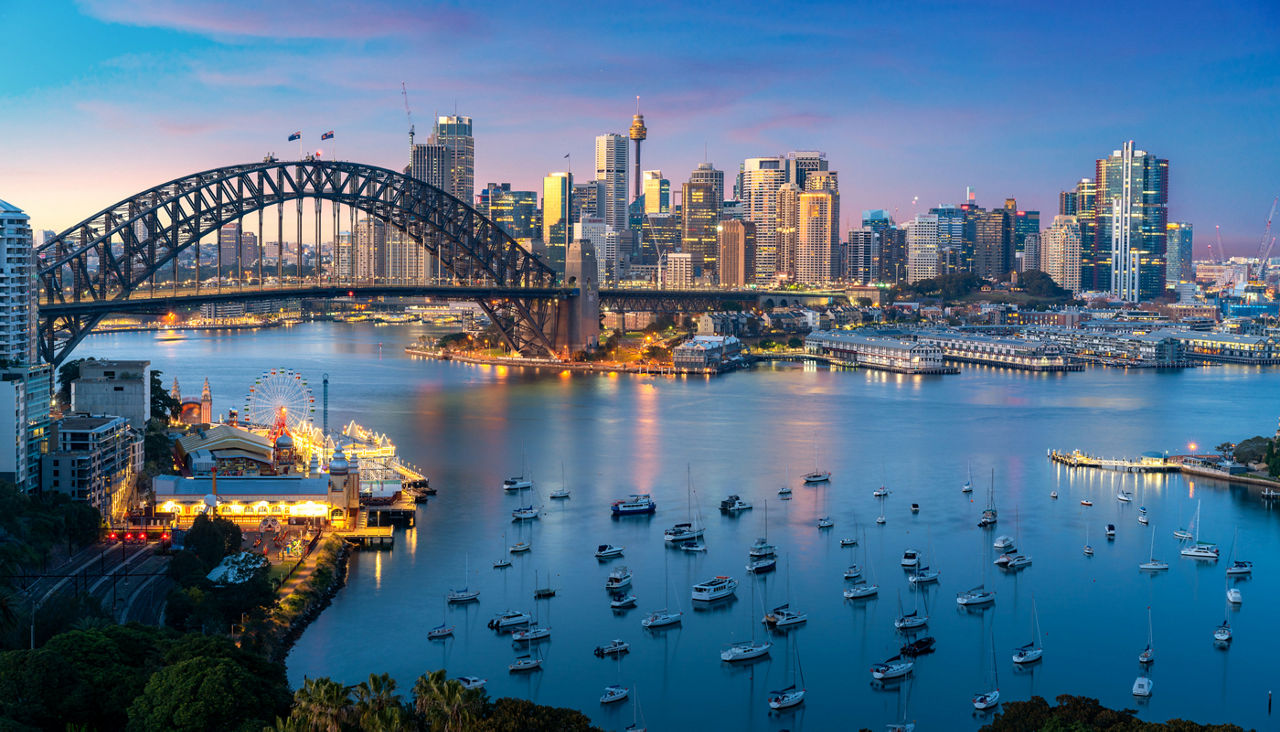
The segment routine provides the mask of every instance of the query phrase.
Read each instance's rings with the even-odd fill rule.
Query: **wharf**
[[[1162,456],[1144,456],[1135,460],[1129,459],[1103,458],[1090,455],[1077,450],[1068,453],[1050,449],[1048,456],[1053,462],[1073,467],[1086,467],[1123,472],[1177,472],[1181,467]]]
[[[366,548],[390,548],[394,546],[394,535],[392,526],[365,526],[365,527],[332,532],[337,536],[342,539],[359,545]]]
[[[407,355],[479,365],[527,368],[565,372],[610,373],[628,373],[672,376],[682,373],[670,365],[659,365],[565,361],[556,359],[511,357],[479,357],[409,346],[404,349]]]
[[[402,491],[389,499],[368,498],[362,499],[361,514],[357,526],[380,527],[402,526],[411,527],[416,526],[417,503]]]
[[[852,369],[857,368],[858,364],[853,360],[841,358],[824,354],[814,354],[801,351],[793,351],[789,352],[768,352],[752,353],[749,358],[754,361],[813,361],[825,363],[834,367]]]

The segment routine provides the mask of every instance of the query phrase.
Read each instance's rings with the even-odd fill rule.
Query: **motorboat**
[[[630,585],[632,581],[632,574],[627,566],[620,566],[611,571],[606,580],[605,589],[614,592],[622,589]]]
[[[494,569],[500,569],[512,567],[512,563],[508,557],[504,557],[497,560],[495,560],[492,565]]]
[[[817,528],[822,529],[832,528],[834,525],[834,520],[829,516],[822,516],[817,521]]]
[[[717,576],[710,580],[693,585],[692,590],[692,599],[696,601],[712,601],[733,596],[739,583],[736,579],[726,576]]]
[[[1108,523],[1106,527],[1105,533],[1108,540],[1114,540],[1116,533],[1116,528],[1114,524]]]
[[[1183,547],[1180,551],[1181,556],[1190,558],[1216,561],[1219,557],[1219,550],[1216,544],[1208,542],[1197,542],[1191,545]]]
[[[850,564],[843,573],[843,578],[847,580],[855,580],[862,576],[862,571],[860,566],[856,564]]]
[[[1094,551],[1091,545],[1087,544],[1084,546],[1083,553],[1087,556],[1094,556]]]
[[[875,523],[879,525],[884,525],[886,522],[886,517],[882,514],[876,518]]]
[[[1135,681],[1132,688],[1132,695],[1138,697],[1146,698],[1152,696],[1153,682],[1149,677],[1143,676],[1138,676]]]
[[[1232,639],[1232,633],[1231,628],[1228,622],[1224,621],[1224,623],[1217,627],[1213,633],[1213,637],[1216,642],[1224,644],[1229,644]]]
[[[1005,569],[1019,569],[1032,565],[1032,559],[1030,556],[1022,554],[1013,554],[1005,565]]]
[[[763,619],[766,624],[776,628],[785,627],[802,624],[807,622],[807,613],[799,612],[790,608],[788,603],[775,608],[771,611],[765,614]]]
[[[904,644],[900,649],[900,655],[912,658],[934,652],[936,643],[936,639],[930,636],[924,636]]]
[[[1126,491],[1122,490],[1117,493],[1117,500],[1123,502],[1131,502],[1133,499],[1133,493]]]
[[[689,522],[676,523],[672,528],[664,530],[664,540],[668,543],[672,543],[677,544],[703,537],[704,529]]]
[[[1226,571],[1227,575],[1239,576],[1244,575],[1250,575],[1252,571],[1252,562],[1248,561],[1235,560],[1232,564]]]
[[[522,521],[537,519],[540,511],[539,507],[531,505],[527,505],[518,508],[512,511],[513,520]]]
[[[529,642],[549,638],[551,634],[551,628],[543,626],[532,626],[525,629],[512,633],[511,637],[513,641],[522,642]]]
[[[865,583],[859,583],[843,591],[843,596],[847,599],[861,599],[873,597],[878,594],[878,585],[871,584]]]
[[[773,556],[777,547],[768,543],[767,539],[762,537],[756,540],[749,549],[749,556],[759,558]]]
[[[1179,529],[1173,532],[1174,537],[1180,540],[1190,540],[1194,537],[1192,534],[1184,529]]]
[[[603,694],[600,698],[600,704],[607,704],[619,702],[627,698],[629,694],[629,688],[618,685],[611,685],[606,687]]]
[[[610,601],[610,608],[616,610],[631,608],[635,607],[637,603],[637,597],[633,594],[615,594]]]
[[[1080,501],[1080,505],[1084,506],[1089,507],[1093,506],[1093,502],[1087,499],[1083,499]]]
[[[1234,604],[1242,604],[1242,592],[1237,588],[1233,587],[1228,589],[1226,594],[1228,602]]]
[[[778,494],[782,500],[790,500],[792,496],[792,489],[788,486],[784,485],[778,490]]]
[[[999,703],[1000,693],[998,689],[993,690],[977,694],[973,697],[972,702],[974,708],[980,711],[987,710],[996,707]]]
[[[874,664],[869,668],[873,679],[878,680],[885,680],[904,677],[912,672],[914,665],[912,661],[902,659],[901,656],[894,656],[883,662]]]
[[[919,554],[916,550],[908,549],[904,551],[900,564],[901,566],[910,568],[918,566],[920,562]]]
[[[689,552],[706,552],[707,550],[706,544],[701,539],[696,539],[683,542],[678,546],[682,551]]]
[[[508,666],[510,673],[520,673],[529,672],[540,669],[542,664],[542,658],[526,655],[517,656],[515,660]]]
[[[487,684],[487,679],[474,676],[461,676],[454,679],[465,689],[469,690],[474,689],[483,689]]]
[[[594,556],[599,560],[603,560],[623,556],[624,547],[607,544],[599,544]]]
[[[776,558],[772,557],[767,557],[750,561],[746,566],[746,570],[753,574],[760,574],[772,571],[776,568]]]
[[[524,553],[531,550],[531,542],[523,540],[512,544],[509,548],[509,552],[513,554],[518,553]]]
[[[641,620],[642,627],[650,629],[682,623],[682,612],[678,611],[673,612],[663,609],[664,610],[654,611]]]
[[[1014,538],[1007,535],[1001,535],[994,541],[993,545],[995,549],[1002,550],[1013,549],[1015,545]]]
[[[889,489],[885,486],[881,486],[873,491],[873,497],[887,497],[890,493]]]
[[[995,598],[995,592],[986,590],[983,584],[962,592],[956,594],[956,600],[957,604],[963,606],[980,606],[993,603]]]
[[[720,653],[721,660],[727,662],[738,662],[763,657],[769,653],[772,643],[767,641],[741,641],[726,646]]]
[[[1011,559],[1016,554],[1016,550],[1010,548],[997,557],[993,562],[996,566],[1006,567]]]
[[[1146,514],[1143,513],[1138,515],[1138,522],[1143,525],[1149,525],[1149,520]]]
[[[910,509],[912,513],[919,513],[920,509],[919,504],[917,503],[912,503]]]
[[[803,703],[806,691],[803,689],[798,689],[793,685],[782,690],[770,692],[770,696],[767,702],[771,710],[780,710],[796,706]]]
[[[522,626],[530,623],[532,619],[529,614],[521,611],[507,610],[495,616],[488,622],[487,626],[491,629],[496,630],[500,630]]]
[[[549,496],[552,499],[568,499],[571,495],[570,490],[566,488],[560,488],[550,493]]]
[[[845,537],[840,539],[840,547],[850,547],[857,546],[858,542],[855,537]]]
[[[516,476],[503,480],[503,490],[510,492],[532,489],[533,484],[532,480],[521,476]]]
[[[938,582],[940,577],[940,571],[929,567],[926,565],[921,565],[914,571],[908,574],[908,580],[911,584],[920,585]]]
[[[735,513],[752,508],[752,504],[744,500],[736,494],[732,494],[720,502],[720,511],[728,513]]]
[[[596,647],[593,653],[598,657],[615,656],[628,653],[630,649],[630,644],[624,640],[618,639],[614,639],[608,643]]]
[[[1059,496],[1057,491],[1053,490],[1050,495],[1051,499],[1057,499]]]
[[[900,615],[894,621],[894,627],[899,630],[908,630],[923,627],[928,624],[928,616],[919,615],[919,611],[914,611]]]
[[[830,480],[831,476],[830,471],[816,470],[817,469],[804,475],[803,477],[805,484],[813,484],[826,482]]]
[[[1149,644],[1139,655],[1139,663],[1143,665],[1148,665],[1154,662],[1154,650]]]
[[[614,501],[611,505],[611,511],[614,516],[634,515],[653,514],[656,510],[656,504],[648,494],[633,494],[626,499]]]
[[[435,639],[443,639],[453,635],[455,628],[455,626],[442,623],[428,631],[427,636],[428,640]]]

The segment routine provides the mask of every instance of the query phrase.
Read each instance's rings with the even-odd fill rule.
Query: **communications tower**
[[[645,127],[643,115],[639,112],[639,96],[637,96],[637,110],[629,130],[629,138],[634,141],[635,156],[634,179],[634,192],[632,200],[636,200],[642,193],[641,164],[641,142],[647,138],[647,128]]]

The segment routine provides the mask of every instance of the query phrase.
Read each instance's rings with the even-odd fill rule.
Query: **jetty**
[[[1053,462],[1073,467],[1085,467],[1122,472],[1138,473],[1159,472],[1178,472],[1181,466],[1159,453],[1148,453],[1136,459],[1120,458],[1104,458],[1091,455],[1075,449],[1068,453],[1050,449],[1048,456]]]

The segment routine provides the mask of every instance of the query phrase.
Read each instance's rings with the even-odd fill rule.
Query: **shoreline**
[[[656,366],[629,364],[560,361],[553,359],[534,359],[510,357],[484,357],[440,352],[433,349],[425,349],[413,346],[407,346],[403,349],[407,355],[443,361],[453,361],[477,365],[502,366],[585,373],[627,373],[660,376],[703,375],[717,375],[726,371],[710,369],[702,370],[677,369],[672,366]]]
[[[269,660],[287,666],[286,660],[292,648],[306,630],[332,602],[333,598],[345,585],[351,550],[349,543],[334,535],[330,535],[326,542],[331,539],[338,543],[331,563],[322,564],[319,560],[309,576],[289,595],[277,601],[270,609],[264,621],[268,625],[259,639],[262,650]],[[300,606],[295,609],[296,615],[287,622],[278,615],[291,610],[285,606],[293,598],[308,592],[316,593],[314,597],[299,600]],[[333,573],[324,588],[314,588],[311,582],[322,569],[327,569]],[[323,543],[316,551],[324,551]]]

